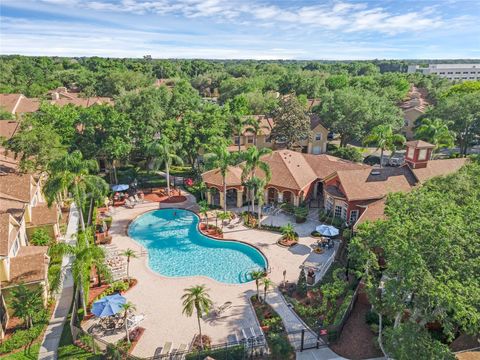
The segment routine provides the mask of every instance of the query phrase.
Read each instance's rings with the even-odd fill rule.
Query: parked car
[[[366,164],[373,166],[374,165],[379,165],[380,163],[380,157],[375,155],[370,155],[366,157],[363,162]]]

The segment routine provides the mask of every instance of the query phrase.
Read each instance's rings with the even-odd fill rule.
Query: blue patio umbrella
[[[331,237],[337,236],[339,234],[339,230],[335,227],[330,225],[328,225],[323,224],[316,227],[316,231],[320,233],[321,235]]]
[[[107,296],[95,302],[92,307],[91,311],[95,316],[100,317],[106,317],[114,315],[121,311],[122,305],[126,303],[126,298],[118,294]]]
[[[113,191],[124,191],[128,189],[129,189],[129,185],[125,184],[117,184],[119,185],[114,185],[111,187]]]

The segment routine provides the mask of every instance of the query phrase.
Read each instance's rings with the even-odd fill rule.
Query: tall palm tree
[[[421,121],[419,126],[415,128],[415,138],[427,141],[435,145],[434,151],[432,153],[432,157],[434,152],[438,151],[438,149],[447,147],[449,148],[454,145],[454,135],[452,131],[450,131],[448,127],[453,122],[445,122],[440,119],[436,118],[430,119],[431,118],[426,118]]]
[[[87,196],[97,199],[103,198],[108,192],[108,185],[103,179],[98,176],[89,174],[93,171],[98,171],[98,163],[94,160],[86,160],[80,151],[73,151],[72,153],[63,155],[63,156],[50,162],[47,168],[49,175],[43,190],[48,202],[49,206],[55,201],[59,199],[64,193],[68,191],[72,193],[76,203],[79,208],[80,220],[82,231],[85,231],[85,223],[83,213],[83,209]]]
[[[246,119],[240,115],[234,115],[231,120],[232,122],[232,127],[233,131],[238,137],[238,152],[241,152],[241,146],[240,139],[243,133],[244,129],[247,124],[247,119]]]
[[[204,158],[209,168],[218,168],[222,177],[223,189],[223,208],[224,214],[227,210],[227,187],[226,178],[229,167],[235,165],[239,159],[238,154],[233,153],[229,152],[224,144],[214,146],[212,153],[205,154]]]
[[[129,334],[128,323],[127,319],[128,319],[129,312],[130,313],[136,310],[136,306],[131,302],[127,302],[124,304],[122,304],[122,309],[124,313],[124,321],[126,334],[127,342],[130,343]]]
[[[262,284],[264,287],[264,301],[266,304],[266,298],[268,289],[273,285],[273,282],[267,277],[263,277],[262,280]]]
[[[128,248],[122,252],[121,255],[127,258],[127,280],[130,285],[130,281],[129,270],[130,262],[131,258],[136,258],[138,257],[136,252],[132,249]]]
[[[254,177],[252,180],[254,181],[255,195],[258,205],[258,228],[261,228],[262,208],[264,204],[265,200],[265,188],[267,183],[265,179]]]
[[[265,162],[262,159],[263,156],[271,154],[272,150],[268,148],[263,148],[259,150],[256,146],[252,146],[244,153],[243,157],[245,161],[243,165],[242,180],[245,181],[248,179],[254,178],[258,169],[264,171],[266,183],[270,182],[271,175],[270,166]],[[254,201],[255,195],[254,189],[250,191],[250,197],[252,201],[252,212],[255,212],[254,205]]]
[[[33,289],[29,289],[22,284],[12,289],[12,296],[11,305],[13,310],[13,314],[18,317],[23,319],[25,326],[27,329],[33,326],[33,316],[43,309],[42,292],[40,287]]]
[[[173,143],[169,141],[167,137],[164,137],[154,142],[149,146],[147,150],[147,154],[152,158],[152,165],[153,169],[158,170],[163,163],[165,166],[167,185],[167,196],[170,197],[170,169],[171,165],[175,164],[179,165],[183,165],[183,160],[178,154],[181,148],[181,143]]]
[[[203,314],[208,314],[213,304],[212,300],[211,300],[205,285],[198,285],[184,289],[184,295],[180,298],[184,301],[182,302],[183,308],[182,313],[190,317],[193,315],[194,309],[196,312],[199,330],[201,348],[203,349],[203,341],[202,337],[201,324],[200,320]]]
[[[384,166],[383,165],[383,154],[385,150],[390,150],[392,155],[396,150],[398,145],[404,145],[406,141],[405,137],[403,135],[394,133],[393,127],[388,124],[386,125],[379,125],[374,128],[371,132],[371,134],[365,137],[364,142],[366,145],[374,143],[377,145],[377,150],[380,149],[381,150],[380,163],[380,167]]]
[[[260,270],[255,270],[250,273],[251,276],[255,281],[257,292],[257,299],[259,300],[260,298],[259,293],[259,289],[260,281],[265,275],[264,271]]]
[[[249,117],[248,119],[247,117],[246,125],[248,126],[245,130],[245,131],[253,134],[254,136],[254,145],[257,146],[257,139],[258,135],[262,135],[263,134],[262,130],[264,129],[268,129],[268,127],[266,126],[262,126],[259,120],[255,118],[251,117]]]
[[[208,205],[207,201],[203,200],[198,203],[199,207],[199,212],[205,216],[206,222],[206,228],[208,232],[208,213],[210,209],[209,205]]]

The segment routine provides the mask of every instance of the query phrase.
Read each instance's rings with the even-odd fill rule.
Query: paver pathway
[[[314,359],[323,360],[336,360],[345,359],[338,355],[326,346],[318,349],[306,350],[300,353],[301,339],[301,330],[305,328],[304,339],[304,343],[307,347],[315,345],[317,340],[317,336],[296,314],[291,307],[287,304],[285,300],[278,290],[274,290],[267,294],[267,302],[278,314],[281,317],[287,332],[290,343],[294,346],[297,351],[296,359],[307,360]],[[322,343],[325,343],[321,340]]]
[[[62,260],[62,270],[63,278],[60,295],[54,311],[46,330],[40,350],[38,359],[57,359],[57,352],[63,328],[66,322],[73,298],[73,287],[74,283],[71,271],[71,267],[73,259],[71,256],[65,255]],[[63,241],[71,245],[76,245],[76,235],[78,230],[79,218],[79,211],[73,202],[70,209],[69,220],[65,237]]]

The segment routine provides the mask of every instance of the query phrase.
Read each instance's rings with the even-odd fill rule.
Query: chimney
[[[429,143],[422,140],[417,140],[413,141],[406,142],[407,149],[405,158],[405,162],[413,169],[422,168],[426,168],[431,157],[432,152],[435,147],[434,145]]]

